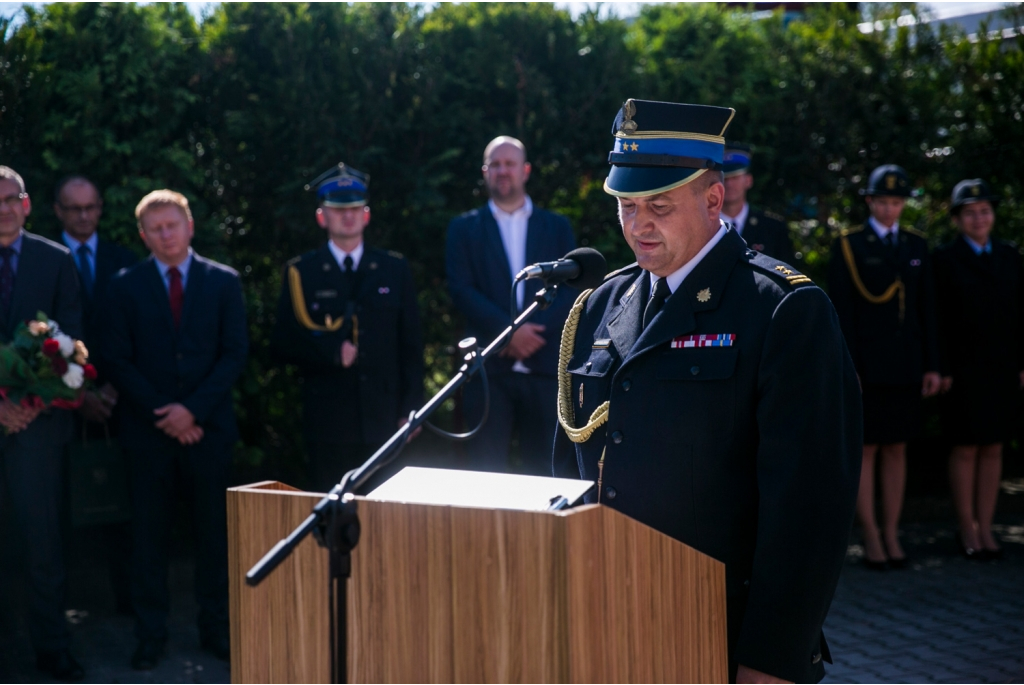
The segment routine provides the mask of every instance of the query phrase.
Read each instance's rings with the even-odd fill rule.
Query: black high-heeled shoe
[[[907,568],[910,562],[909,557],[905,555],[898,558],[893,556],[890,551],[886,542],[883,540],[882,544],[885,549],[888,559],[888,564],[891,569],[896,570],[901,570]]]
[[[864,556],[863,563],[867,569],[875,571],[885,571],[889,569],[889,560],[875,561],[871,560]]]
[[[968,560],[977,561],[982,561],[986,560],[985,555],[985,550],[966,547],[963,542],[961,534],[957,531],[956,539],[961,555]]]

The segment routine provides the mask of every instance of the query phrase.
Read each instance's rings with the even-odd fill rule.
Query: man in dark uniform
[[[730,223],[751,248],[788,264],[794,264],[796,259],[788,229],[782,216],[751,207],[747,202],[746,196],[753,183],[753,177],[750,171],[753,156],[750,147],[736,142],[727,143],[723,161],[723,168],[725,195],[721,218],[725,222]]]
[[[623,234],[639,261],[608,276],[602,286],[579,297],[565,325],[567,352],[560,360],[559,421],[554,453],[554,474],[596,480],[599,488],[589,501],[599,501],[726,563],[730,675],[741,682],[819,681],[829,653],[821,631],[843,565],[857,484],[861,437],[858,383],[829,299],[803,274],[753,250],[720,219],[724,193],[721,171],[725,129],[734,112],[726,108],[628,100],[614,122],[615,145],[605,191],[617,197]]]
[[[364,231],[371,218],[367,204],[368,176],[341,163],[316,179],[309,187],[315,187],[319,203],[315,219],[330,237],[325,245],[290,261],[286,266],[271,343],[273,355],[281,363],[295,364],[302,374],[303,424],[313,487],[326,490],[339,481],[347,471],[358,466],[408,420],[409,413],[421,405],[423,389],[423,352],[416,293],[410,268],[401,253],[364,246]]]
[[[861,191],[871,214],[864,225],[843,232],[833,243],[828,277],[829,293],[837,312],[863,388],[864,428],[863,463],[857,513],[864,529],[865,563],[870,569],[905,568],[908,562],[899,542],[898,528],[906,476],[906,442],[916,436],[922,424],[921,398],[936,395],[940,384],[933,277],[925,235],[898,222],[911,186],[905,171],[897,165],[883,165],[872,171],[866,188]],[[881,452],[882,530],[878,528],[874,511],[875,457]]]

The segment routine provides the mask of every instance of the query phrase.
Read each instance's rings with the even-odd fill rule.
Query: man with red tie
[[[242,289],[237,271],[197,255],[191,248],[193,222],[187,199],[179,193],[158,189],[142,199],[135,210],[141,238],[152,254],[149,259],[119,274],[111,283],[102,341],[108,371],[124,406],[120,436],[132,462],[133,534],[132,593],[139,644],[131,660],[133,668],[144,670],[155,668],[164,649],[169,598],[167,586],[168,544],[175,495],[180,489],[190,493],[196,533],[196,589],[201,647],[222,659],[228,659],[226,506],[225,499],[232,449],[238,435],[232,400],[232,386],[244,367],[248,344]]]

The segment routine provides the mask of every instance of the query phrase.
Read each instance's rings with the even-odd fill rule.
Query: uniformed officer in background
[[[723,135],[734,111],[719,107],[627,100],[614,122],[615,145],[605,191],[617,197],[623,234],[639,261],[607,277],[603,285],[580,296],[565,325],[559,382],[559,422],[554,451],[554,474],[597,481],[597,492],[587,498],[607,505],[726,563],[730,676],[741,682],[818,682],[830,657],[821,631],[844,561],[856,492],[861,450],[860,397],[855,373],[831,302],[806,276],[752,249],[720,219],[725,192],[722,180]]]
[[[1024,262],[1016,245],[993,236],[996,219],[995,209],[1000,199],[983,179],[964,179],[953,188],[950,206],[951,218],[959,233],[953,241],[935,252],[936,298],[939,304],[939,338],[943,369],[942,388],[949,391],[942,405],[942,429],[952,446],[949,462],[950,484],[959,524],[959,537],[962,555],[973,560],[1001,559],[1003,551],[992,529],[1000,487],[1003,446],[1015,433],[1024,379]]]
[[[313,488],[325,490],[338,482],[347,471],[358,466],[392,435],[423,401],[423,350],[416,293],[409,265],[401,254],[365,245],[364,232],[372,214],[367,204],[368,176],[340,162],[306,187],[315,188],[319,204],[315,217],[330,239],[322,246],[287,263],[270,347],[277,361],[296,365],[302,375],[303,427]]]
[[[864,532],[866,566],[878,570],[907,567],[907,560],[899,541],[898,527],[906,480],[906,443],[920,432],[922,421],[922,398],[937,394],[940,384],[933,278],[925,235],[898,222],[912,187],[903,168],[890,164],[877,167],[871,174],[866,188],[861,190],[871,214],[864,225],[842,232],[833,244],[828,278],[829,290],[862,385],[864,414],[864,450],[857,510]],[[874,511],[875,460],[881,454],[882,529],[880,534]]]
[[[783,216],[754,208],[747,203],[747,194],[753,184],[753,177],[751,173],[752,153],[750,146],[730,141],[726,146],[723,162],[725,196],[721,218],[732,225],[751,248],[790,265],[794,264],[796,259],[791,238]]]

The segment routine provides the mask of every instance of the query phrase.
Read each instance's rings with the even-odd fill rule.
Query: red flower
[[[68,370],[68,363],[62,356],[58,355],[52,358],[52,365],[57,375],[62,377]]]
[[[95,368],[92,364],[86,364],[83,368],[84,373],[84,377],[88,380],[95,380],[97,377],[97,372]]]
[[[42,350],[45,355],[49,357],[56,357],[60,351],[60,344],[55,338],[46,338],[42,344]]]

